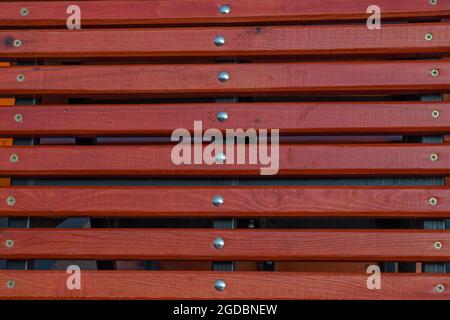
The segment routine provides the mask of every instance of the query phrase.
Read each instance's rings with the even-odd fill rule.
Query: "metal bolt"
[[[433,35],[430,33],[426,33],[425,36],[425,40],[430,41],[433,39]]]
[[[216,206],[219,207],[223,205],[224,204],[224,200],[222,196],[221,195],[217,195],[212,199],[212,203]]]
[[[25,76],[22,74],[18,74],[16,78],[17,81],[19,82],[23,82],[25,80]]]
[[[214,239],[213,244],[214,248],[218,249],[222,249],[223,248],[225,244],[223,239],[219,237],[218,237]]]
[[[12,248],[14,245],[14,241],[9,239],[5,241],[5,246],[8,248]]]
[[[29,9],[27,8],[21,8],[20,12],[22,16],[27,16],[29,13]]]
[[[430,156],[430,160],[433,161],[433,162],[438,160],[439,158],[437,153],[432,153]]]
[[[10,280],[8,281],[7,281],[6,285],[8,289],[10,289],[14,288],[15,284],[15,281],[14,280]]]
[[[22,41],[18,39],[15,39],[13,43],[14,47],[21,47],[22,43]]]
[[[16,200],[14,196],[8,196],[6,200],[7,205],[10,206],[14,206],[16,202]]]
[[[221,35],[219,35],[214,38],[214,44],[219,47],[224,45],[225,43],[225,38]]]
[[[435,288],[436,292],[441,293],[443,293],[445,290],[445,286],[442,284],[437,284]]]
[[[11,154],[10,157],[10,162],[14,163],[19,161],[19,158],[17,154]]]
[[[215,158],[216,162],[216,163],[221,164],[222,164],[226,161],[226,157],[224,153],[218,153]]]
[[[434,77],[438,77],[439,75],[439,70],[437,69],[432,69],[431,72],[431,76]]]
[[[23,116],[20,114],[16,114],[14,117],[15,122],[19,123],[23,122]]]
[[[434,247],[437,251],[438,250],[442,249],[443,246],[441,242],[440,241],[436,241],[435,243],[434,241]]]
[[[221,292],[225,290],[226,286],[226,285],[225,281],[221,280],[216,280],[214,286],[216,290]]]
[[[223,71],[219,73],[218,76],[217,75],[219,81],[223,82],[227,82],[229,79],[229,74],[227,72]]]
[[[224,121],[228,120],[229,116],[227,112],[221,111],[223,112],[218,112],[216,116],[217,120],[219,120],[221,122],[226,122]]]
[[[440,116],[440,112],[436,110],[432,111],[432,117],[434,118],[438,118]]]
[[[434,6],[435,5],[438,3],[438,0],[429,0],[429,3]]]
[[[433,197],[432,196],[429,200],[429,204],[432,206],[436,206],[438,203],[438,202],[437,198]]]
[[[231,12],[231,8],[230,5],[226,4],[222,4],[224,5],[220,5],[219,9],[219,13],[223,15],[226,15],[230,13]]]

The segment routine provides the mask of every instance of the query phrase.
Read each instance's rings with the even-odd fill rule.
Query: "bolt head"
[[[434,77],[438,77],[439,75],[439,70],[437,69],[432,69],[431,72],[431,76]]]
[[[23,116],[20,114],[16,114],[14,117],[15,122],[19,123],[23,122]]]
[[[434,241],[434,247],[437,251],[438,250],[442,249],[443,246],[441,242],[440,241],[436,241],[435,243]]]
[[[442,284],[437,284],[435,288],[436,292],[441,293],[443,293],[445,290],[445,286]]]
[[[221,35],[219,35],[214,38],[214,44],[219,47],[223,46],[224,44],[225,46],[225,38]]]
[[[9,280],[8,282],[7,280],[6,286],[9,290],[10,289],[14,288],[15,284],[15,281],[13,280]]]
[[[429,200],[429,204],[432,206],[436,206],[438,203],[438,202],[437,198],[433,197],[432,196]]]
[[[19,82],[23,82],[25,80],[25,76],[22,74],[18,74],[16,78],[17,81]]]
[[[433,39],[433,35],[430,33],[426,33],[425,36],[425,40],[430,41]]]
[[[214,239],[213,244],[214,248],[218,249],[222,249],[224,247],[225,243],[223,238],[218,237]]]
[[[229,116],[230,115],[226,112],[222,111],[223,112],[218,112],[216,116],[217,120],[221,121],[219,122],[224,122],[228,120]]]
[[[16,202],[16,200],[14,196],[8,196],[6,200],[7,205],[10,206],[14,206]]]
[[[217,77],[219,81],[223,82],[227,82],[229,79],[229,74],[227,72],[223,71],[219,73]]]
[[[435,5],[437,5],[438,1],[439,0],[429,0],[429,3],[434,6]]]
[[[230,13],[231,11],[231,6],[227,4],[224,4],[220,5],[219,9],[219,13],[222,15],[226,15]]]
[[[17,154],[11,154],[10,157],[10,162],[13,163],[18,162],[19,158]]]
[[[223,205],[224,203],[224,199],[221,195],[217,195],[213,197],[212,202],[215,206],[219,207]]]
[[[29,9],[24,7],[25,8],[21,8],[20,12],[22,16],[27,16],[29,13]]]
[[[226,155],[223,153],[218,153],[215,157],[216,163],[219,164],[224,164],[226,160]]]
[[[214,286],[217,291],[221,292],[225,290],[226,286],[226,284],[224,280],[216,280]]]
[[[14,40],[13,43],[14,47],[19,48],[17,47],[21,47],[22,43],[22,41],[18,39]]]
[[[440,114],[441,113],[437,110],[433,110],[435,111],[432,111],[432,117],[435,118],[439,118]]]
[[[5,241],[5,246],[8,248],[12,248],[14,245],[14,241],[10,239],[9,239]]]

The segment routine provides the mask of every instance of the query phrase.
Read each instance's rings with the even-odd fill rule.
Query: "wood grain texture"
[[[445,23],[384,25],[382,29],[373,31],[368,30],[366,25],[314,26],[247,27],[233,28],[228,27],[202,28],[127,29],[83,30],[72,32],[65,30],[0,30],[0,56],[10,58],[61,57],[144,57],[217,56],[255,56],[322,55],[391,54],[450,53],[450,23]],[[225,37],[225,45],[217,47],[214,43],[214,38],[219,35]],[[19,47],[14,47],[14,39],[20,39],[23,44]],[[430,32],[433,36],[432,41],[427,41],[424,36]]]
[[[281,260],[290,261],[450,261],[450,232],[437,230],[301,230],[285,229],[257,230],[169,229],[10,229],[0,229],[0,243],[4,244],[7,240],[14,240],[14,245],[11,249],[4,245],[0,246],[0,258],[15,259],[106,259],[172,260],[253,261]],[[218,237],[224,238],[225,246],[221,249],[216,249],[213,245],[213,240]],[[441,242],[442,247],[439,251],[433,247],[436,241]]]
[[[37,94],[98,95],[146,94],[156,96],[180,96],[184,95],[197,96],[221,96],[225,94],[242,95],[254,95],[296,93],[321,95],[325,94],[400,93],[424,93],[450,90],[450,61],[438,61],[431,60],[425,61],[363,62],[359,61],[347,62],[270,63],[226,64],[176,65],[117,65],[16,67],[4,68],[0,75],[0,94],[16,95]],[[218,81],[218,74],[223,71],[227,71],[230,78],[227,82]],[[430,72],[434,69],[439,69],[439,76],[433,77]],[[22,81],[16,81],[17,75],[22,75],[26,78]]]
[[[228,176],[232,175],[251,176],[259,176],[262,168],[269,168],[260,161],[256,164],[241,164],[184,164],[176,165],[171,160],[172,145],[153,146],[58,146],[10,147],[0,148],[0,176],[166,176]],[[357,176],[380,175],[417,175],[450,174],[450,149],[448,145],[432,144],[391,144],[363,145],[354,144],[346,145],[279,145],[279,170],[277,174],[281,176],[313,176],[318,175],[339,176],[346,175]],[[13,154],[18,156],[18,162],[11,162],[10,158]],[[436,162],[429,159],[435,153],[439,158]],[[229,149],[225,151],[230,162],[232,157]],[[276,157],[272,157],[274,166]],[[234,152],[236,158],[237,152],[235,147]]]
[[[52,25],[65,26],[67,17],[66,11],[68,6],[75,4],[79,5],[83,13],[83,25],[90,25],[155,24],[216,23],[230,23],[304,21],[355,19],[368,19],[367,8],[374,3],[368,0],[342,0],[330,2],[325,0],[315,1],[299,0],[230,0],[225,2],[231,6],[232,10],[229,15],[220,15],[218,9],[223,2],[218,0],[180,0],[158,1],[109,1],[110,5],[106,6],[98,1],[49,1],[1,2],[0,7],[0,22],[2,26],[29,26],[33,25],[44,26]],[[385,0],[379,0],[376,4],[383,9],[383,18],[422,17],[445,17],[450,16],[450,3],[446,0],[440,0],[437,5],[430,5],[428,1],[412,0],[405,2],[400,2]],[[20,11],[24,6],[30,10],[28,16],[21,16]]]
[[[95,216],[110,217],[271,217],[417,217],[423,218],[440,217],[450,217],[450,189],[445,187],[303,187],[149,187],[9,187],[0,189],[0,216],[91,217]],[[217,195],[224,197],[224,204],[219,207],[213,205],[212,200]],[[16,201],[14,206],[9,206],[5,200],[12,195]],[[439,202],[433,207],[429,202],[429,198],[436,198]]]
[[[425,134],[450,132],[450,103],[395,102],[387,103],[357,103],[353,102],[339,103],[287,103],[280,103],[199,104],[131,105],[63,105],[58,106],[42,105],[37,108],[33,106],[17,106],[12,109],[0,109],[0,136],[101,136],[116,135],[120,136],[143,135],[171,135],[173,131],[179,128],[185,128],[193,132],[195,121],[201,121],[203,130],[214,128],[224,131],[231,128],[253,129],[279,129],[281,134],[365,134],[370,133],[381,134],[408,133]],[[217,114],[223,111],[229,113],[229,119],[225,122],[217,121]],[[14,121],[16,113],[22,115],[23,120],[19,122]],[[433,118],[433,111],[439,111],[439,118]]]
[[[203,299],[242,299],[246,300],[263,299],[304,299],[319,300],[323,299],[342,300],[419,300],[423,299],[436,300],[448,300],[450,296],[447,289],[443,293],[438,293],[435,288],[437,284],[443,284],[446,288],[450,287],[450,279],[448,275],[419,274],[383,274],[381,290],[368,290],[366,283],[369,275],[364,273],[336,273],[260,272],[159,272],[137,271],[81,271],[81,290],[68,290],[66,284],[69,275],[62,271],[23,271],[1,270],[0,275],[0,299],[188,299],[192,300]],[[222,292],[214,290],[214,282],[219,279],[224,280],[227,288]],[[15,287],[9,290],[4,283],[10,280],[15,280]]]

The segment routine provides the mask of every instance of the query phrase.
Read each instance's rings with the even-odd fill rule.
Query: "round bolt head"
[[[226,157],[224,153],[218,153],[215,158],[217,164],[221,164],[225,163],[226,159]]]
[[[436,110],[432,111],[432,117],[434,118],[438,118],[440,116],[440,112]]]
[[[441,293],[443,293],[445,290],[445,286],[442,284],[437,284],[435,288],[436,292]]]
[[[223,82],[227,82],[229,79],[229,74],[227,72],[223,71],[219,73],[217,77],[219,81]]]
[[[23,122],[23,116],[20,114],[16,114],[14,117],[15,122],[19,123]]]
[[[436,241],[435,243],[434,241],[434,247],[437,251],[438,250],[442,249],[443,246],[441,242],[440,241]]]
[[[229,116],[230,115],[226,112],[222,111],[223,112],[218,112],[216,116],[217,120],[221,121],[219,122],[224,122],[228,120]]]
[[[433,197],[432,196],[429,200],[429,204],[432,206],[436,206],[438,203],[438,202],[437,198]]]
[[[225,245],[224,240],[223,238],[218,237],[214,239],[213,244],[214,248],[218,249],[222,249],[224,246]]]
[[[7,205],[10,206],[14,206],[16,202],[16,200],[14,196],[8,196],[6,200]]]
[[[219,207],[223,205],[224,203],[224,199],[221,195],[217,195],[212,199],[212,203],[216,206]]]
[[[437,69],[432,69],[431,72],[431,76],[434,77],[438,77],[439,75],[439,70]]]
[[[22,74],[18,74],[16,78],[17,81],[19,82],[23,82],[25,80],[25,76]]]
[[[10,239],[9,239],[5,241],[5,246],[8,248],[12,248],[14,245],[14,241]]]
[[[8,289],[10,289],[14,288],[15,284],[15,281],[14,280],[10,280],[8,281],[7,281],[6,285]]]
[[[220,5],[219,9],[219,13],[222,15],[226,15],[230,13],[231,12],[231,8],[230,5],[226,4],[222,4],[224,5]]]
[[[438,3],[438,0],[429,0],[429,3],[434,6],[435,5]]]
[[[17,47],[21,47],[22,43],[22,41],[18,39],[15,39],[13,43],[14,47],[19,48]]]
[[[29,13],[29,9],[24,7],[25,8],[21,8],[20,12],[22,16],[27,16]]]
[[[225,290],[226,286],[226,285],[225,281],[221,280],[216,280],[214,286],[217,291],[221,292]]]
[[[433,35],[430,33],[426,33],[425,36],[425,40],[430,41],[433,39]]]
[[[430,160],[433,161],[433,162],[438,160],[439,158],[437,153],[432,153],[430,156]]]
[[[17,154],[11,154],[10,157],[10,162],[11,162],[13,163],[18,162],[19,158]]]
[[[219,35],[214,38],[214,44],[219,47],[224,45],[225,43],[225,38],[223,36]]]

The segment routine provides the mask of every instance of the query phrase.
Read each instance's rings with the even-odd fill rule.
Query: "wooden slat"
[[[0,3],[0,22],[2,26],[35,25],[43,26],[52,25],[65,26],[68,15],[66,11],[68,6],[75,4],[80,6],[82,13],[83,25],[141,24],[173,24],[196,23],[216,23],[235,22],[242,23],[329,20],[354,19],[368,19],[367,8],[374,3],[368,0],[346,0],[329,2],[325,0],[311,2],[306,0],[232,0],[226,1],[231,7],[231,12],[227,15],[219,15],[218,7],[225,2],[216,0],[196,0],[190,1],[182,0],[158,1],[110,1],[108,6],[98,1],[83,1],[75,3],[68,1],[47,1],[5,2]],[[382,8],[383,18],[422,17],[443,17],[450,16],[450,3],[446,0],[439,0],[436,5],[431,5],[428,1],[418,0],[410,0],[406,2],[401,2],[386,0],[379,0],[376,4]],[[23,7],[29,8],[29,13],[26,17],[20,14]]]
[[[2,110],[4,106],[5,107],[13,106],[15,103],[15,99],[13,98],[0,98],[0,110]],[[0,147],[6,146],[10,146],[14,143],[12,139],[0,139]],[[6,186],[10,184],[10,179],[8,178],[0,178],[0,187],[2,186]],[[1,62],[0,63],[0,67],[4,67],[9,66],[9,63]]]
[[[0,56],[14,58],[27,57],[128,57],[207,56],[244,56],[305,55],[344,54],[348,55],[365,54],[389,54],[450,53],[450,23],[433,23],[426,24],[386,25],[380,30],[370,32],[365,24],[358,25],[291,27],[191,28],[155,29],[130,29],[84,30],[69,32],[65,30],[16,30],[0,31]],[[225,38],[225,46],[215,46],[214,40],[219,34]],[[427,32],[433,35],[432,41],[424,39]],[[21,40],[22,44],[19,48],[13,44],[16,39]]]
[[[187,164],[175,165],[171,159],[172,146],[168,145],[160,146],[60,146],[10,147],[0,148],[0,176],[141,176],[221,176],[228,175],[259,176],[262,169],[270,165],[252,164]],[[356,176],[388,174],[393,175],[417,175],[450,174],[450,149],[448,145],[421,144],[361,145],[281,145],[279,149],[279,176],[326,175],[349,175]],[[13,154],[17,155],[19,161],[11,163],[10,159]],[[439,158],[435,162],[430,159],[432,154],[436,154]],[[275,166],[275,156],[271,164]],[[231,161],[231,154],[227,159]],[[234,150],[236,156],[238,150]]]
[[[450,232],[437,230],[297,230],[290,229],[252,230],[247,229],[235,230],[191,229],[13,229],[0,229],[0,243],[4,243],[8,240],[14,240],[14,247],[0,246],[0,257],[11,259],[127,259],[198,260],[231,261],[238,260],[249,261],[286,260],[309,261],[450,261]],[[222,237],[226,245],[221,249],[214,248],[213,242],[216,237]],[[443,245],[439,250],[433,246],[437,240]]]
[[[0,216],[44,216],[48,217],[85,216],[157,217],[272,217],[389,217],[450,217],[450,188],[437,187],[277,187],[117,187],[12,187],[8,188],[0,188]],[[224,204],[219,207],[213,206],[212,199],[217,195],[224,197]],[[16,202],[13,206],[7,205],[6,200],[10,196],[14,197]],[[428,201],[432,198],[436,198],[438,202],[434,206]]]
[[[419,93],[450,90],[450,62],[431,61],[350,62],[274,63],[269,64],[259,63],[243,64],[163,65],[63,66],[17,67],[3,68],[0,76],[0,94],[68,94],[73,95],[118,94],[144,94],[164,96],[188,95],[195,96],[207,95],[214,96],[221,96],[225,94],[246,95],[292,93],[312,94],[387,93]],[[226,82],[219,82],[218,74],[223,71],[228,71],[230,80]],[[439,76],[433,77],[430,72],[434,69],[439,69]],[[15,80],[20,73],[26,80],[20,81]]]
[[[436,292],[436,286],[441,283],[447,289],[450,285],[450,278],[446,275],[420,274],[383,274],[381,290],[369,290],[366,283],[369,275],[362,273],[336,273],[260,272],[157,272],[135,271],[81,271],[81,290],[68,290],[66,284],[69,275],[64,271],[33,271],[1,270],[0,276],[0,299],[191,299],[243,299],[247,300],[260,299],[321,299],[344,300],[405,299],[409,300],[426,299],[438,300],[449,299],[448,289],[441,293]],[[217,279],[225,280],[226,288],[222,293],[214,289],[214,284]],[[14,288],[8,289],[5,284],[12,279],[16,282]]]
[[[279,129],[281,133],[290,134],[350,134],[382,133],[387,134],[404,133],[450,133],[450,103],[397,102],[391,103],[357,103],[353,102],[339,103],[287,103],[195,104],[135,105],[79,105],[47,106],[43,105],[38,108],[31,106],[17,106],[13,109],[0,109],[0,136],[82,136],[96,135],[100,136],[117,135],[169,135],[178,128],[185,128],[193,131],[194,121],[202,121],[203,130],[217,128],[223,131],[229,128]],[[217,113],[223,111],[229,113],[229,119],[225,122],[217,121]],[[17,114],[22,115],[22,121],[18,122],[14,119]],[[439,111],[438,117],[433,117],[433,111]]]

